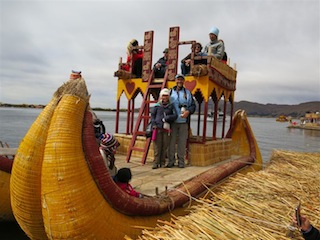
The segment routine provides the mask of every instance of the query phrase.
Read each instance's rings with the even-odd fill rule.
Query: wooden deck
[[[126,162],[126,157],[123,155],[116,154],[116,161],[115,163],[118,169],[123,167],[127,167],[131,169],[132,173],[132,179],[130,183],[136,190],[144,194],[151,196],[156,196],[156,188],[158,188],[158,194],[165,192],[166,188],[169,190],[194,177],[214,167],[226,162],[231,161],[231,159],[226,160],[215,164],[210,166],[203,167],[195,166],[188,166],[188,165],[184,168],[178,168],[176,165],[172,168],[166,168],[164,167],[156,169],[152,169],[153,164],[151,161],[147,161],[145,165],[141,165],[141,158],[132,157],[129,163]],[[235,155],[232,159],[237,157]]]
[[[3,156],[11,156],[15,155],[15,154],[17,150],[17,148],[12,148],[0,147],[0,155]]]
[[[144,166],[141,163],[141,158],[132,157],[129,163],[126,162],[126,155],[116,154],[116,161],[115,163],[118,169],[125,167],[127,167],[131,169],[133,177],[130,183],[136,190],[146,195],[153,196],[163,193],[167,190],[172,189],[186,181],[208,170],[213,167],[218,166],[223,163],[230,161],[238,156],[234,156],[230,159],[217,163],[213,165],[203,167],[186,165],[186,168],[178,168],[176,165],[172,168],[166,168],[164,167],[156,169],[152,169],[153,164],[149,159]],[[18,148],[0,148],[0,155],[14,155]]]

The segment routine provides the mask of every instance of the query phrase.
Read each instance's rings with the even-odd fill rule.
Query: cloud
[[[319,100],[320,91],[319,60],[319,2],[315,0],[301,1],[289,1],[285,0],[275,1],[202,1],[90,1],[25,1],[5,0],[0,3],[1,26],[0,35],[1,46],[0,57],[1,70],[0,77],[0,101],[10,103],[23,103],[46,104],[50,100],[55,89],[67,80],[72,69],[81,70],[91,93],[91,107],[116,108],[117,79],[112,75],[117,68],[120,56],[125,59],[125,48],[129,40],[135,38],[142,42],[144,31],[154,30],[154,47],[153,62],[162,56],[162,51],[168,44],[169,27],[180,26],[180,40],[196,40],[205,45],[208,41],[208,31],[214,25],[220,29],[219,37],[223,39],[226,45],[226,50],[231,60],[231,67],[235,62],[238,71],[236,101],[245,100],[263,103],[294,104],[307,101]],[[183,46],[178,55],[182,58],[189,53],[190,46]]]

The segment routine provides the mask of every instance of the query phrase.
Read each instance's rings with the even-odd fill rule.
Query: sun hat
[[[180,74],[178,74],[175,76],[175,79],[180,78],[182,78],[184,81],[185,79],[184,75]]]
[[[215,27],[212,27],[209,33],[211,33],[217,36],[218,38],[219,30],[219,29]]]
[[[137,46],[138,45],[138,41],[136,39],[132,39],[130,42],[131,45],[133,46]]]
[[[164,95],[168,95],[169,96],[170,95],[170,91],[166,88],[165,88],[161,90],[160,93],[160,97]]]

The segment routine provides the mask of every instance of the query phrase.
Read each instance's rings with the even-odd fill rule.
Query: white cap
[[[161,90],[160,93],[160,97],[162,97],[162,95],[168,95],[169,96],[170,95],[170,91],[166,88],[165,88]]]

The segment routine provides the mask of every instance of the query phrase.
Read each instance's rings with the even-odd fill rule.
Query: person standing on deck
[[[169,100],[170,96],[170,92],[166,87],[160,91],[158,104],[155,105],[151,114],[151,122],[154,130],[157,131],[156,138],[153,143],[154,149],[154,163],[152,169],[156,169],[165,165],[165,160],[166,154],[170,140],[170,124],[174,122],[178,117],[174,110],[173,106]]]
[[[205,46],[203,53],[207,54],[208,55],[212,55],[216,58],[220,60],[223,58],[225,49],[224,42],[219,40],[218,41],[219,29],[215,27],[212,27],[212,28],[209,33],[210,42]]]
[[[178,116],[178,117],[172,125],[172,130],[171,137],[168,154],[169,156],[169,162],[166,167],[170,168],[174,166],[175,162],[176,145],[177,143],[178,168],[185,168],[185,152],[187,140],[189,132],[189,127],[190,115],[195,112],[196,106],[192,95],[190,91],[184,87],[185,77],[181,74],[177,74],[175,77],[176,82],[176,86],[171,90],[170,101],[171,101]]]

